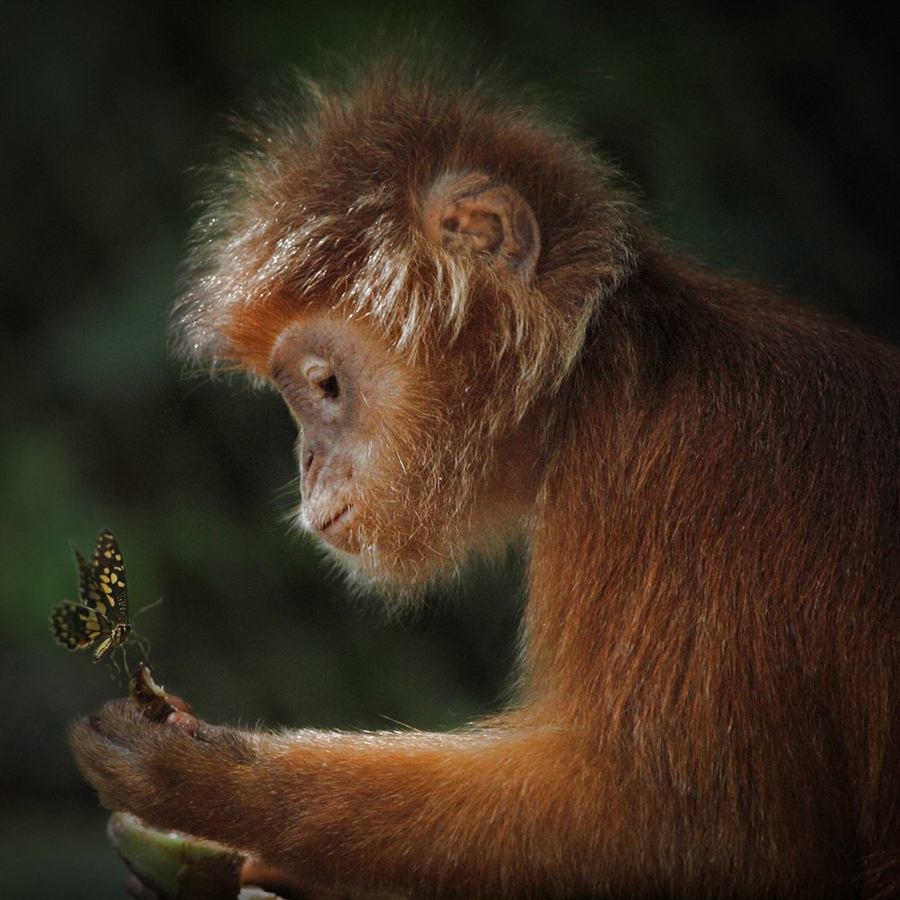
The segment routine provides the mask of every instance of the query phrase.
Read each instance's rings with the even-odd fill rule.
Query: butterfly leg
[[[151,647],[150,641],[144,636],[135,630],[132,630],[132,634],[140,647],[144,661],[149,664]]]

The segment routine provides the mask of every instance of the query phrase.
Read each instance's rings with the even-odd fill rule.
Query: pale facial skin
[[[276,343],[271,358],[271,376],[301,429],[298,450],[302,499],[299,515],[300,524],[337,550],[355,554],[359,547],[353,524],[359,499],[358,486],[370,469],[372,457],[378,452],[381,411],[393,408],[399,402],[401,376],[397,366],[359,329],[348,328],[342,321],[318,315],[288,327]]]

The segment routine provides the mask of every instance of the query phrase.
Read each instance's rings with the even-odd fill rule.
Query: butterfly
[[[124,561],[115,537],[110,530],[100,532],[90,563],[86,561],[77,548],[73,547],[79,570],[79,604],[68,602],[53,607],[51,618],[52,631],[57,641],[72,650],[98,644],[92,657],[96,663],[112,648],[123,645],[133,630],[129,615]]]

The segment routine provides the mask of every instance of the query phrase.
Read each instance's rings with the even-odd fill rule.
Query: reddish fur
[[[242,369],[260,378],[269,378],[271,352],[276,340],[297,317],[296,305],[288,294],[272,296],[264,307],[248,310],[246,314],[233,320],[225,332],[230,345],[240,349],[240,353],[232,354]]]
[[[266,198],[300,196],[309,204],[346,208],[367,178],[397,191],[395,216],[409,232],[418,189],[463,158],[511,182],[530,204],[542,231],[535,292],[493,277],[485,260],[473,262],[473,304],[455,341],[445,337],[438,308],[421,321],[421,347],[397,353],[427,383],[423,396],[452,395],[438,417],[470,446],[490,446],[499,464],[466,483],[477,496],[514,491],[503,466],[529,460],[537,487],[523,488],[531,562],[519,706],[459,734],[301,732],[283,736],[202,727],[197,736],[147,724],[125,706],[108,707],[97,722],[75,725],[71,736],[81,767],[109,807],[131,809],[151,822],[244,847],[299,881],[346,888],[458,897],[611,895],[617,897],[887,897],[900,895],[900,365],[898,354],[759,288],[709,276],[663,254],[635,223],[604,170],[547,130],[502,109],[479,113],[470,100],[433,105],[432,118],[414,118],[416,91],[385,100],[377,85],[351,105],[327,107],[307,150],[255,171],[257,212]],[[206,330],[207,348],[265,376],[277,335],[311,306],[342,309],[338,280],[315,294],[292,295],[289,265],[244,306],[209,305],[226,326],[199,315],[196,289],[181,313],[192,336]],[[498,400],[521,369],[521,349],[491,354],[503,304],[537,302],[563,314],[548,332],[558,368],[530,373],[527,412]],[[577,328],[577,303],[595,304],[584,340],[569,365],[557,359]],[[372,329],[397,342],[403,321],[371,314]],[[269,234],[255,248],[260,266],[279,237]],[[424,272],[432,251],[412,236]],[[437,348],[453,357],[446,369],[431,365]],[[360,223],[335,225],[347,244]],[[324,152],[331,145],[346,147],[342,158]]]

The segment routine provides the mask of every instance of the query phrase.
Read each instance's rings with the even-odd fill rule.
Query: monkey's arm
[[[153,825],[180,830],[247,850],[302,882],[488,897],[503,892],[553,894],[579,886],[572,870],[596,864],[596,848],[587,847],[585,822],[603,816],[587,799],[597,793],[587,785],[588,768],[575,764],[571,737],[556,729],[493,727],[461,734],[401,733],[356,734],[303,731],[281,736],[198,725],[193,735],[181,727],[148,723],[129,704],[111,703],[95,718],[75,724],[70,735],[80,767],[107,807],[132,811]]]

